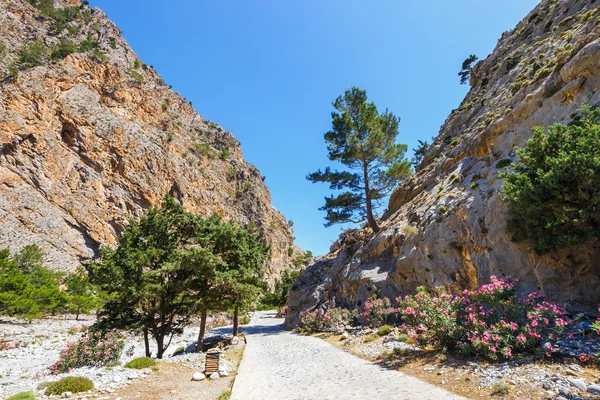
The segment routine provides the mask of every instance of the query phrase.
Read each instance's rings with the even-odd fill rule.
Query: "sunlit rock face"
[[[47,265],[55,269],[69,270],[96,256],[101,245],[113,245],[130,218],[137,218],[168,193],[178,197],[188,210],[205,215],[216,213],[262,232],[271,249],[271,256],[265,278],[271,283],[286,269],[292,267],[291,260],[304,252],[293,244],[293,232],[283,215],[272,206],[269,191],[257,168],[245,161],[238,140],[218,125],[206,120],[183,98],[168,87],[152,67],[140,63],[118,29],[100,9],[81,8],[86,17],[68,23],[66,28],[56,34],[52,19],[45,18],[26,0],[12,0],[0,2],[0,41],[5,49],[0,61],[0,247],[18,250],[27,244],[36,243],[44,249]],[[57,61],[46,61],[43,65],[20,71],[17,79],[10,78],[9,67],[19,58],[19,49],[39,38],[51,49],[66,38],[78,44],[86,40],[97,42],[97,51],[77,52]],[[55,2],[57,7],[80,3],[76,1]]]
[[[578,247],[554,252],[542,256],[535,254],[529,241],[513,241],[513,235],[507,231],[508,210],[500,195],[502,180],[499,174],[516,156],[516,148],[524,145],[531,136],[531,127],[568,122],[582,104],[600,106],[600,6],[594,2],[579,0],[544,0],[512,30],[503,34],[492,54],[475,66],[471,78],[472,88],[458,109],[451,113],[417,170],[416,175],[398,188],[391,198],[388,210],[380,222],[382,229],[376,234],[363,230],[349,234],[333,246],[331,253],[307,269],[289,296],[287,324],[297,324],[300,312],[335,305],[349,307],[360,306],[371,295],[394,297],[414,293],[417,286],[444,287],[453,293],[488,282],[491,275],[509,275],[520,279],[522,291],[538,290],[571,309],[589,311],[597,309],[600,298],[600,245],[597,241],[585,243]]]

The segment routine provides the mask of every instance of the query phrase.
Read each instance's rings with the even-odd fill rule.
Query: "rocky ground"
[[[397,332],[391,332],[388,336],[378,337],[375,329],[361,329],[340,334],[317,334],[323,339],[351,353],[376,362],[387,368],[400,371],[445,388],[449,391],[470,398],[541,399],[600,399],[600,370],[580,365],[576,359],[562,356],[578,349],[593,349],[600,345],[599,341],[583,336],[568,340],[561,338],[551,344],[556,350],[552,359],[545,362],[536,361],[533,357],[523,357],[510,362],[493,363],[476,360],[458,359],[448,355],[416,347],[399,340]]]
[[[149,369],[136,370],[119,367],[90,367],[74,369],[71,373],[51,375],[48,369],[59,357],[60,353],[69,342],[77,340],[81,335],[81,331],[94,322],[90,319],[77,320],[71,319],[46,319],[34,321],[30,324],[6,319],[0,322],[0,342],[7,341],[15,348],[0,351],[0,399],[22,391],[33,391],[42,397],[43,391],[37,391],[38,385],[43,382],[58,380],[66,376],[84,376],[93,380],[96,390],[87,396],[115,398],[114,393],[136,381],[146,379],[151,380],[156,371]],[[196,341],[198,330],[196,326],[187,327],[183,334],[174,338],[161,364],[174,363],[190,371],[185,381],[190,381],[194,372],[203,372],[205,353],[190,353]],[[141,337],[129,336],[127,340],[120,360],[122,365],[134,358],[144,356],[144,345]],[[228,375],[236,362],[226,359],[221,364],[224,375]],[[228,333],[231,328],[215,328],[207,334],[207,338]],[[178,355],[172,354],[182,347],[187,351]],[[159,366],[159,370],[172,368]]]

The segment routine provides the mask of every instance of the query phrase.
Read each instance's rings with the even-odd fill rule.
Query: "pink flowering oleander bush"
[[[391,302],[387,297],[377,299],[375,296],[366,301],[364,305],[363,311],[359,313],[362,324],[374,328],[381,326],[386,324],[390,314],[394,313],[396,310],[392,307]]]
[[[50,367],[51,372],[55,374],[71,371],[71,369],[86,366],[104,366],[118,361],[124,346],[124,336],[118,332],[109,332],[104,334],[100,332],[89,332],[77,341],[69,343],[66,349],[62,351],[60,358],[57,362]]]
[[[338,332],[354,318],[354,313],[346,309],[340,308],[331,308],[324,311],[319,310],[311,311],[307,311],[300,314],[300,323],[299,327],[301,331],[309,333],[316,332]]]
[[[579,357],[580,361],[585,364],[591,364],[597,367],[600,367],[600,352],[594,354],[590,354],[582,353]],[[592,331],[591,335],[596,337],[600,337],[600,318],[598,318],[595,323],[592,324]]]
[[[428,294],[424,289],[420,289],[417,295],[397,299],[399,305],[398,310],[404,323],[400,329],[421,346],[428,345],[469,355],[479,355],[491,360],[508,359],[517,353],[527,351],[542,355],[550,356],[552,347],[541,348],[541,343],[552,337],[569,322],[563,309],[554,304],[547,302],[541,294],[533,293],[522,299],[518,298],[515,291],[517,281],[510,278],[498,279],[492,275],[491,282],[473,291],[464,291],[462,296],[452,296],[444,293],[437,295]]]

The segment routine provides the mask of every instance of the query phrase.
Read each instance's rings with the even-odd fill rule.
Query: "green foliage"
[[[294,266],[298,267],[304,264],[309,263],[313,260],[313,255],[311,251],[307,251],[306,253],[302,254],[301,254],[296,257],[291,261]]]
[[[230,399],[231,395],[231,391],[229,390],[222,393],[218,396],[217,400],[226,400]]]
[[[49,368],[52,373],[56,374],[69,371],[73,368],[77,368],[87,366],[105,366],[114,364],[119,360],[125,342],[125,338],[120,332],[110,332],[104,333],[97,331],[88,331],[84,336],[75,342],[69,343],[66,349],[62,351],[59,359]]]
[[[138,69],[142,66],[142,62],[138,59],[137,58],[134,62],[134,69]]]
[[[460,82],[461,84],[465,84],[469,81],[474,62],[478,60],[478,57],[474,55],[470,55],[467,59],[464,60],[462,66],[461,70],[458,74],[460,78]]]
[[[54,60],[59,60],[64,58],[70,54],[75,53],[78,49],[77,44],[72,41],[68,39],[63,39],[53,50],[50,57]]]
[[[21,392],[6,398],[6,400],[35,400],[36,398],[34,393],[32,392]]]
[[[384,326],[380,326],[377,331],[378,336],[386,336],[391,333],[392,329],[393,329],[392,326],[388,325],[382,325]]]
[[[77,320],[80,314],[87,314],[101,305],[101,301],[96,293],[97,289],[90,282],[87,271],[82,267],[78,267],[75,272],[69,275],[66,281],[67,291],[69,298],[68,308],[69,312],[76,314],[76,318]]]
[[[42,40],[39,39],[24,46],[19,52],[18,66],[22,68],[29,68],[37,66],[43,65],[47,58],[48,49]]]
[[[76,393],[92,390],[94,386],[93,382],[89,379],[84,377],[67,377],[55,382],[48,386],[45,392],[45,395],[60,395],[65,392],[69,392]]]
[[[7,315],[31,320],[40,317],[44,314],[52,314],[63,310],[68,303],[68,296],[59,289],[61,282],[62,275],[52,271],[42,266],[42,253],[37,245],[28,245],[13,257],[8,250],[0,250],[0,315]]]
[[[412,159],[411,160],[412,166],[416,167],[420,164],[423,159],[425,154],[429,147],[429,142],[425,141],[418,140],[418,145],[416,149],[413,149],[414,153],[414,155]]]
[[[185,349],[182,345],[181,347],[177,348],[173,354],[173,356],[181,355],[181,354],[185,353]]]
[[[251,318],[247,315],[243,315],[239,320],[240,325],[246,325],[250,323],[251,322]]]
[[[98,48],[99,47],[99,43],[98,41],[93,39],[91,34],[89,32],[86,40],[82,41],[79,45],[79,51],[81,52],[85,52],[93,50]]]
[[[137,71],[130,69],[129,72],[130,76],[133,77],[136,82],[140,84],[144,82],[144,78],[142,74]]]
[[[220,310],[232,307],[243,307],[253,301],[262,291],[265,285],[261,280],[268,249],[263,246],[256,233],[245,230],[233,222],[224,222],[218,214],[206,219],[187,212],[174,198],[166,196],[160,207],[154,207],[138,221],[132,221],[119,239],[116,249],[102,248],[102,261],[93,265],[92,270],[100,285],[111,297],[100,312],[99,326],[151,332],[157,344],[157,357],[161,359],[173,335],[180,334],[199,307],[203,315],[203,327],[207,309]]]
[[[348,190],[338,195],[325,198],[325,205],[319,209],[326,212],[326,227],[339,223],[360,223],[366,220],[374,232],[379,230],[376,220],[376,211],[397,184],[411,175],[411,164],[405,157],[406,145],[396,143],[399,121],[398,117],[387,110],[380,114],[374,103],[368,103],[366,91],[354,87],[347,90],[332,103],[336,111],[332,113],[332,130],[324,134],[330,160],[340,162],[347,170],[332,171],[328,166],[323,173],[320,169],[306,178],[314,183],[320,182],[329,183],[331,190]]]
[[[512,164],[512,160],[510,159],[503,159],[496,162],[496,168],[498,169],[502,169]]]
[[[4,43],[0,43],[0,61],[4,60],[5,56],[6,56],[8,51],[7,52],[7,47]]]
[[[536,250],[542,253],[554,248],[575,245],[587,239],[600,237],[600,110],[583,107],[580,115],[576,116],[568,126],[557,124],[549,127],[546,133],[542,127],[532,128],[533,136],[522,149],[518,149],[519,160],[511,172],[506,174],[502,195],[504,200],[508,202],[512,210],[521,220],[526,232],[536,240]]]
[[[229,158],[229,151],[228,149],[224,149],[219,152],[219,158],[224,159],[224,160]]]
[[[147,357],[140,357],[132,360],[125,364],[124,368],[137,369],[143,369],[152,367],[156,365],[156,361],[154,359]]]
[[[288,256],[290,257],[292,256],[294,252],[294,248],[293,247],[289,247],[287,251]]]
[[[285,305],[287,301],[287,297],[295,282],[301,274],[301,271],[293,271],[285,270],[280,280],[276,281],[274,291],[265,294],[261,299],[261,308],[266,309],[274,308],[277,309]]]
[[[110,43],[110,46],[112,49],[116,49],[117,47],[116,39],[114,37],[110,37],[109,39]]]
[[[508,394],[510,390],[510,386],[506,383],[503,381],[498,381],[500,382],[495,382],[492,387],[492,395],[499,395],[504,396]]]

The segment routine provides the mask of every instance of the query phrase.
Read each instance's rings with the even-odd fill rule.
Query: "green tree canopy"
[[[326,197],[324,206],[320,209],[326,211],[326,227],[338,223],[360,223],[366,220],[374,232],[379,230],[376,220],[376,209],[380,207],[383,200],[399,182],[411,175],[411,164],[405,157],[407,145],[397,143],[399,119],[387,110],[380,114],[375,104],[367,101],[366,91],[353,87],[337,98],[333,103],[335,110],[332,114],[332,129],[324,135],[330,160],[340,162],[347,170],[333,171],[328,167],[323,171],[319,170],[308,175],[307,179],[313,182],[329,182],[331,190],[347,190],[336,196]]]
[[[54,272],[43,266],[43,255],[41,249],[36,245],[27,245],[19,252],[12,256],[8,250],[0,250],[0,315],[6,315],[31,320],[47,314],[53,314],[65,310],[69,297],[59,288],[63,279],[63,274]]]
[[[180,334],[194,313],[196,301],[191,290],[198,274],[202,274],[205,263],[213,262],[209,251],[195,248],[186,250],[188,246],[193,245],[197,221],[193,215],[185,211],[182,206],[173,198],[168,196],[163,199],[161,206],[152,208],[138,221],[131,221],[119,239],[116,249],[103,248],[101,262],[92,265],[92,269],[101,289],[107,292],[111,297],[99,314],[101,326],[134,330],[141,330],[144,334],[146,345],[146,354],[149,355],[148,334],[152,335],[158,347],[157,357],[161,359],[174,334]],[[193,262],[191,262],[189,252],[193,252]]]
[[[580,115],[576,116],[568,126],[557,124],[549,127],[547,132],[539,126],[532,129],[533,135],[524,148],[517,150],[519,160],[513,171],[506,174],[502,195],[514,212],[518,215],[528,234],[537,241],[536,249],[540,252],[545,252],[553,248],[574,245],[589,238],[600,238],[600,108],[583,107]]]
[[[470,80],[472,68],[473,68],[473,63],[479,59],[476,55],[471,55],[466,59],[464,60],[462,66],[461,70],[458,74],[460,78],[460,84],[465,84]]]

